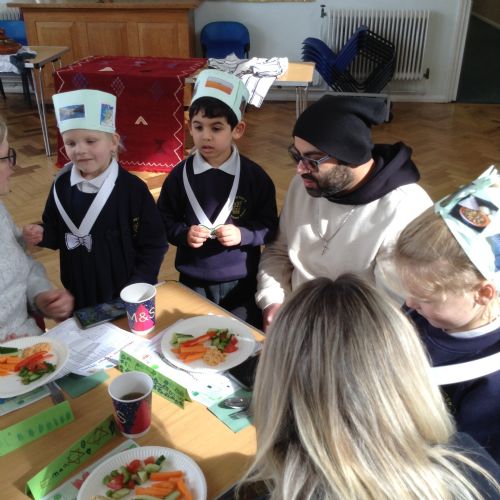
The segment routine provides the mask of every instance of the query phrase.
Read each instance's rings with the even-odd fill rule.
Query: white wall
[[[250,57],[287,57],[291,60],[301,60],[301,43],[308,36],[318,37],[327,18],[321,19],[321,4],[326,4],[326,9],[335,8],[374,8],[375,1],[367,0],[351,0],[342,3],[337,0],[320,0],[312,2],[236,2],[216,0],[204,0],[195,13],[195,27],[198,41],[201,29],[208,22],[219,20],[233,20],[243,22],[249,29],[251,42]],[[391,82],[388,88],[393,100],[413,100],[447,102],[455,98],[467,25],[463,26],[463,18],[468,22],[471,0],[377,0],[376,9],[431,9],[428,42],[424,64],[430,69],[430,79],[416,83]],[[269,98],[283,98],[283,92],[274,92]]]

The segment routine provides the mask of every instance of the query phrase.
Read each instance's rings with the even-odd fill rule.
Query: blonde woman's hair
[[[448,443],[456,431],[439,391],[430,381],[429,364],[417,334],[401,311],[370,285],[352,275],[344,275],[334,282],[324,277],[311,281],[298,289],[281,308],[267,335],[255,382],[253,407],[257,436],[257,453],[253,464],[242,482],[265,481],[273,499],[287,500],[354,499],[419,499],[473,499],[481,497],[460,467],[464,465],[483,471]],[[500,492],[494,482],[492,489]]]
[[[8,134],[8,128],[6,123],[3,117],[0,116],[0,144],[4,142],[7,138]]]
[[[395,246],[394,255],[399,275],[404,283],[417,284],[419,289],[429,296],[438,294],[445,295],[448,291],[460,292],[470,289],[479,282],[485,279],[470,260],[443,220],[431,207],[407,225],[400,235]]]

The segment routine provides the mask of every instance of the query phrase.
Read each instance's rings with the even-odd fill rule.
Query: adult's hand
[[[266,307],[263,311],[263,327],[264,333],[268,329],[281,305],[280,303],[273,303]]]
[[[193,248],[197,248],[201,247],[210,236],[210,231],[203,226],[198,225],[190,226],[187,236],[187,244]]]
[[[36,306],[45,317],[60,321],[66,319],[72,314],[74,307],[74,298],[66,289],[55,289],[42,292],[36,295],[35,300]]]

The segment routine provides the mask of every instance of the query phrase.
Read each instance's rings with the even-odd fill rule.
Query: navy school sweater
[[[40,246],[60,250],[60,267],[62,284],[75,296],[75,309],[90,306],[117,298],[123,287],[134,282],[144,282],[155,284],[164,255],[168,247],[162,223],[153,198],[146,184],[139,178],[120,167],[114,187],[91,231],[92,241],[92,248],[90,253],[83,245],[68,251],[65,242],[65,234],[69,231],[56,206],[51,188],[43,215],[44,236]],[[74,223],[78,227],[96,195],[80,192],[76,186],[70,187],[70,169],[57,177],[55,183],[59,200]]]
[[[241,244],[234,247],[224,247],[216,239],[208,240],[199,249],[187,246],[187,236],[190,226],[199,224],[185,191],[183,183],[183,169],[186,162],[189,182],[202,208],[210,221],[214,221],[228,198],[234,177],[227,173],[214,168],[200,174],[193,175],[193,156],[178,164],[168,176],[163,185],[158,201],[158,207],[166,230],[168,242],[177,246],[175,265],[178,271],[192,278],[208,281],[221,282],[231,281],[256,275],[260,254],[260,246],[271,241],[278,227],[278,219],[274,184],[269,176],[261,167],[240,154],[240,179],[233,210],[226,223],[238,226],[241,232]]]
[[[450,384],[442,387],[447,402],[456,420],[458,430],[469,434],[490,453],[495,460],[500,464],[500,366],[498,371],[486,376],[454,384]],[[500,329],[480,336],[469,338],[457,338],[438,328],[433,327],[427,320],[415,311],[411,311],[410,316],[414,322],[428,351],[433,366],[442,366],[466,362],[482,358],[500,351]]]

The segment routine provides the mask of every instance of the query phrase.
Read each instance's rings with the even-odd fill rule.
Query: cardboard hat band
[[[249,98],[249,92],[242,81],[234,75],[217,70],[204,70],[197,76],[191,103],[202,97],[212,97],[221,101],[231,108],[240,122]]]
[[[461,188],[456,192],[442,199],[435,204],[435,211],[441,216],[452,233],[473,264],[484,277],[494,282],[496,286],[500,289],[500,177],[495,167],[491,166],[471,183]]]
[[[84,89],[52,95],[58,128],[61,133],[69,130],[80,129],[100,131],[114,133],[116,129],[115,127],[116,111],[116,97],[111,94],[96,90]]]

